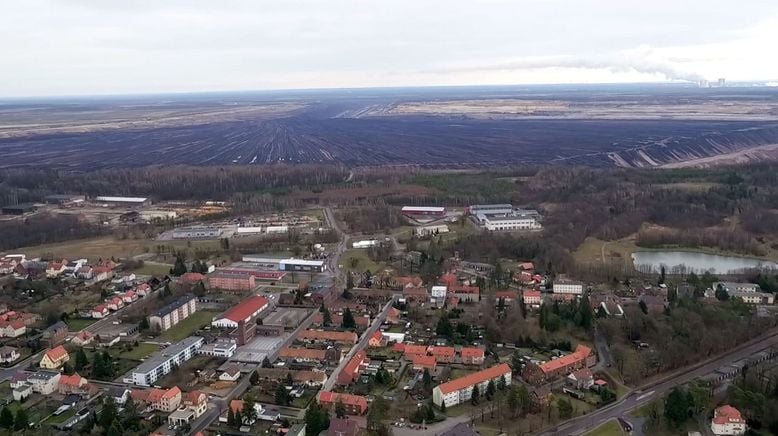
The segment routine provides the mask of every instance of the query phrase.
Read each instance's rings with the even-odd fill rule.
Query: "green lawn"
[[[80,331],[97,321],[97,319],[87,318],[69,318],[66,322],[69,331],[73,331],[75,332]]]
[[[118,357],[125,359],[136,360],[144,359],[159,349],[159,345],[144,343],[140,343],[138,346],[129,351],[124,350],[119,353]]]
[[[159,276],[163,276],[169,274],[170,269],[173,265],[165,265],[145,263],[141,268],[134,269],[132,272],[138,275]]]
[[[376,263],[369,259],[367,255],[367,250],[363,249],[350,249],[345,251],[340,260],[340,263],[345,271],[348,271],[361,273],[368,270],[374,273],[382,270],[387,266],[383,263]]]
[[[157,339],[161,341],[178,342],[188,337],[201,328],[209,324],[217,313],[212,311],[197,311],[170,329],[162,333]]]
[[[75,415],[77,408],[75,407],[68,410],[57,416],[52,416],[43,423],[50,425],[55,425],[64,423],[68,419]]]
[[[624,436],[626,435],[617,421],[611,420],[589,432],[584,435],[586,436]]]

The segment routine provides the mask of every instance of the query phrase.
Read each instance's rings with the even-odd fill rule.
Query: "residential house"
[[[100,319],[105,317],[109,315],[109,311],[108,307],[104,304],[100,304],[96,306],[95,306],[90,313],[92,318]]]
[[[402,288],[402,289],[410,287],[416,288],[420,288],[423,284],[423,280],[419,277],[403,276],[393,277],[390,282],[390,286],[394,288]]]
[[[169,389],[165,389],[155,388],[143,390],[135,389],[131,390],[131,396],[134,401],[148,406],[154,410],[169,413],[177,409],[181,403],[182,397],[182,391],[176,386]]]
[[[120,294],[120,296],[125,304],[130,304],[138,300],[139,296],[136,292],[132,290],[128,290],[128,291],[122,294]]]
[[[57,369],[61,367],[65,363],[69,361],[69,355],[65,348],[61,344],[52,349],[47,350],[44,354],[40,362],[40,367],[47,369]]]
[[[110,386],[107,391],[107,395],[111,397],[117,405],[124,405],[127,400],[130,396],[131,390],[125,387],[115,386]]]
[[[485,392],[489,381],[493,381],[496,383],[503,377],[507,385],[510,385],[512,372],[510,367],[505,362],[497,365],[447,382],[436,386],[433,390],[433,403],[440,407],[444,402],[447,408],[453,406],[466,402],[471,399],[474,388],[476,385],[480,392]]]
[[[86,330],[82,330],[82,331],[75,335],[71,341],[75,345],[80,346],[84,346],[88,345],[93,342],[95,335],[90,332]]]
[[[57,390],[58,385],[61,374],[59,372],[40,370],[33,373],[27,373],[19,372],[13,376],[10,385],[11,388],[16,388],[26,383],[31,385],[33,392],[39,393],[42,395],[49,395]]]
[[[67,337],[68,333],[68,328],[67,324],[62,321],[59,321],[54,324],[46,328],[43,332],[43,339],[48,347],[54,347],[58,345],[63,343]]]
[[[746,421],[742,416],[739,410],[729,405],[724,405],[714,409],[714,415],[711,421],[711,430],[713,434],[717,436],[722,435],[744,435],[747,431],[748,427]]]
[[[374,348],[381,347],[385,345],[384,337],[380,331],[375,331],[370,337],[368,341],[368,346],[372,348]]]
[[[200,391],[192,391],[183,395],[182,406],[169,415],[168,422],[171,425],[183,425],[197,419],[205,413],[207,409],[207,395]]]
[[[387,312],[387,316],[385,322],[388,324],[398,324],[403,321],[401,321],[401,311],[395,307],[391,307]]]
[[[0,337],[9,337],[13,338],[18,337],[26,333],[27,329],[25,323],[21,320],[16,320],[10,321],[0,321]]]
[[[18,351],[15,347],[7,346],[2,346],[0,349],[0,363],[5,363],[3,364],[11,363],[19,359],[20,355]]]
[[[460,355],[461,363],[468,365],[480,365],[484,363],[485,359],[485,354],[484,349],[475,347],[463,347],[460,351]]]
[[[402,290],[403,297],[410,301],[417,302],[426,302],[429,298],[429,294],[426,288],[416,287],[407,287]]]
[[[343,368],[338,375],[337,380],[338,384],[343,385],[348,385],[357,380],[366,362],[367,357],[364,350],[359,350]]]
[[[49,278],[54,278],[58,277],[66,271],[67,265],[67,260],[63,259],[62,260],[49,262],[46,269],[46,276]]]
[[[294,360],[300,362],[323,362],[326,358],[326,350],[322,349],[312,349],[297,347],[284,347],[279,352],[278,358]]]
[[[76,277],[82,280],[89,280],[93,279],[94,275],[94,268],[88,265],[85,265],[81,267],[75,272]]]
[[[113,311],[117,311],[122,308],[124,307],[124,303],[123,299],[119,296],[115,296],[107,299],[106,298],[105,304],[109,310]]]
[[[668,301],[665,296],[657,295],[651,295],[643,294],[638,297],[639,303],[641,306],[645,306],[647,313],[652,314],[660,314],[664,313],[668,305]]]
[[[96,283],[108,280],[112,278],[114,274],[113,269],[106,266],[99,265],[92,268],[92,281]]]
[[[344,405],[347,414],[354,415],[362,415],[367,412],[368,405],[367,398],[363,396],[343,393],[337,393],[329,391],[321,391],[319,394],[319,404],[326,409],[334,408],[338,401]]]
[[[593,374],[591,370],[587,368],[583,368],[572,372],[567,376],[566,381],[566,385],[573,389],[580,390],[586,390],[590,388],[594,385],[594,381]]]
[[[241,374],[239,366],[234,364],[227,367],[219,376],[219,380],[224,381],[228,381],[235,382],[240,378]]]
[[[59,393],[64,395],[71,394],[81,394],[85,392],[88,382],[86,378],[82,377],[77,373],[70,376],[62,374],[59,379],[57,390]]]
[[[331,418],[329,427],[327,430],[327,436],[357,436],[359,432],[359,427],[356,421],[352,419],[338,418]]]
[[[23,401],[33,394],[33,386],[26,382],[14,386],[12,392],[12,396],[15,401],[19,402]]]

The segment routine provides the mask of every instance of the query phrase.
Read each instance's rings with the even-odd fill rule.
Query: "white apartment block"
[[[558,294],[570,294],[581,295],[583,292],[583,284],[578,282],[568,280],[560,279],[553,282],[553,293]]]
[[[132,370],[130,380],[125,380],[125,382],[131,383],[142,386],[152,386],[156,381],[172,371],[176,367],[182,363],[192,358],[203,344],[204,340],[203,337],[191,336],[161,351],[157,354],[148,359]]]
[[[489,381],[493,380],[496,384],[503,375],[505,379],[506,385],[510,386],[512,373],[510,368],[507,364],[503,363],[478,372],[456,379],[450,381],[437,386],[433,390],[433,403],[439,406],[444,402],[447,408],[453,406],[467,402],[471,399],[474,387],[477,386],[481,395],[485,394]]]

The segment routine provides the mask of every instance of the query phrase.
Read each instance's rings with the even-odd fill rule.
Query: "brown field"
[[[46,258],[61,257],[70,259],[77,258],[86,258],[93,262],[101,258],[127,258],[146,253],[155,253],[155,247],[159,245],[171,246],[180,249],[194,248],[198,247],[205,248],[215,248],[219,246],[219,241],[192,241],[190,245],[185,241],[159,241],[144,239],[132,239],[118,240],[111,236],[91,238],[37,246],[19,248],[11,251],[25,254],[29,257],[42,257]]]

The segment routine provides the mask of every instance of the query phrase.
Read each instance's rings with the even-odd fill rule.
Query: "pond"
[[[778,264],[774,262],[755,258],[708,254],[696,252],[675,250],[677,251],[637,251],[632,254],[633,263],[636,269],[643,272],[658,272],[663,264],[668,274],[686,273],[690,272],[701,273],[707,271],[716,274],[737,273],[747,269],[764,268],[774,269],[778,268]]]

